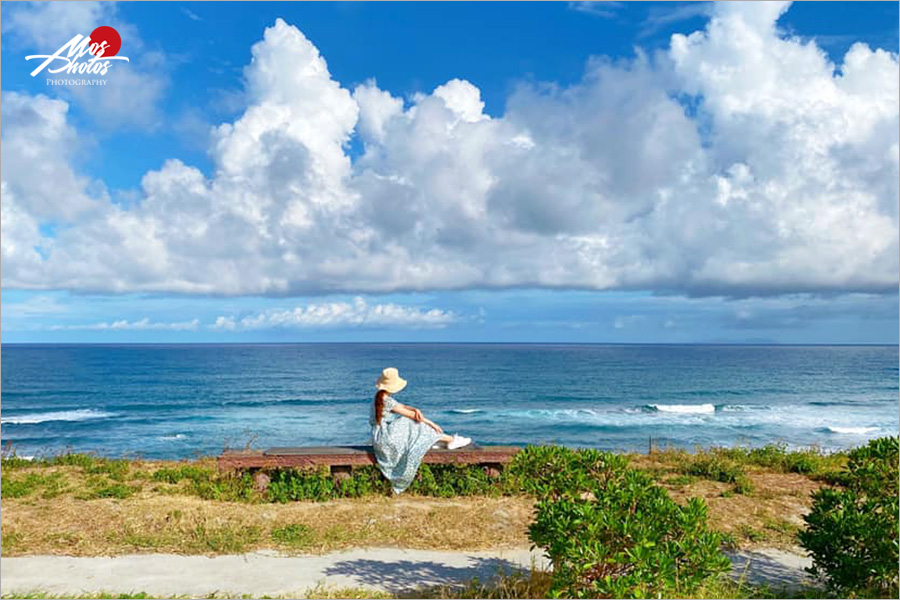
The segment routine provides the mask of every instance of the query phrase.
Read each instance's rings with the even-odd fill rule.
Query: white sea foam
[[[448,412],[460,414],[470,414],[479,412],[483,412],[482,411],[481,409],[452,409]]]
[[[160,436],[160,440],[170,441],[175,440],[179,440],[186,439],[187,436],[184,434],[179,433],[179,434]]]
[[[79,409],[77,410],[24,414],[22,415],[0,417],[0,423],[5,424],[34,424],[52,421],[84,421],[84,420],[105,418],[113,416],[115,414],[91,409]]]
[[[851,427],[829,426],[825,429],[832,433],[841,434],[851,434],[862,435],[879,430],[879,427]]]
[[[693,405],[688,405],[674,404],[670,405],[662,404],[650,404],[649,406],[660,412],[686,414],[709,414],[715,412],[715,406],[709,402],[705,404]]]
[[[758,405],[736,404],[727,404],[725,405],[718,405],[716,409],[725,412],[739,412],[761,410],[771,410],[772,407],[767,405]]]

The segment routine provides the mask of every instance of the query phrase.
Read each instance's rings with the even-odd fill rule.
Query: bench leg
[[[254,490],[261,493],[266,491],[268,487],[271,480],[268,474],[261,470],[258,470],[253,473]]]
[[[503,463],[485,463],[484,466],[485,473],[491,478],[498,478],[500,475],[503,468]]]
[[[352,466],[346,465],[335,465],[330,467],[331,474],[335,481],[341,481],[346,480],[352,477]]]

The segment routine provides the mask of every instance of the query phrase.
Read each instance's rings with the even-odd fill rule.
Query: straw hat
[[[380,390],[384,390],[392,394],[400,391],[406,387],[407,381],[399,376],[398,369],[391,367],[389,368],[385,368],[376,383],[376,388]]]

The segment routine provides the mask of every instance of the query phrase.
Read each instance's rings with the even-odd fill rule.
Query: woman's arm
[[[420,410],[412,407],[411,407],[398,403],[392,407],[392,411],[418,422],[424,421],[424,417]]]
[[[432,421],[425,418],[421,411],[419,409],[398,403],[392,407],[392,411],[418,422],[422,422],[430,426],[439,434],[443,434],[442,428]]]

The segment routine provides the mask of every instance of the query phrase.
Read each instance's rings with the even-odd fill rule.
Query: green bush
[[[286,502],[302,500],[327,501],[334,498],[357,497],[373,494],[385,495],[390,493],[390,485],[376,466],[360,466],[353,468],[351,476],[344,479],[334,479],[326,466],[320,469],[277,469],[269,472],[270,481],[264,498],[272,502]],[[407,493],[429,496],[445,497],[500,494],[503,489],[503,479],[492,480],[481,467],[467,465],[435,465],[421,464],[417,475]]]
[[[328,467],[313,470],[295,469],[281,469],[273,471],[270,475],[271,479],[267,489],[267,497],[269,501],[285,503],[290,501],[307,500],[325,501],[338,497],[339,490],[330,476]]]
[[[846,454],[842,452],[829,453],[817,448],[809,448],[794,450],[789,450],[785,443],[777,443],[755,448],[741,447],[712,449],[710,452],[726,458],[740,464],[755,465],[786,473],[795,473],[820,477],[827,477],[840,469],[845,462]]]
[[[156,481],[174,484],[186,479],[195,482],[209,481],[215,479],[217,474],[214,469],[190,464],[184,464],[177,467],[166,467],[155,470],[151,477]]]
[[[742,467],[720,453],[697,455],[684,469],[685,474],[704,478],[725,483],[735,483],[746,476]]]
[[[409,489],[410,492],[422,495],[441,497],[467,496],[478,495],[494,495],[500,490],[483,469],[466,465],[431,465],[421,464],[418,474]]]
[[[625,456],[588,449],[574,451],[568,448],[557,446],[529,446],[517,453],[503,473],[503,487],[506,492],[511,493],[525,492],[539,497],[556,494],[580,495],[609,480],[621,476],[627,466],[628,462]]]
[[[629,468],[621,456],[595,451],[545,448],[526,448],[512,464],[513,474],[524,477],[530,472],[534,474],[534,481],[521,481],[538,496],[535,519],[529,529],[529,537],[535,545],[543,548],[553,563],[551,593],[553,597],[661,597],[692,593],[711,578],[727,570],[731,564],[721,550],[725,538],[708,530],[706,504],[694,497],[684,506],[678,504],[645,473]]]
[[[823,488],[813,494],[813,505],[809,514],[803,517],[808,527],[797,535],[801,543],[810,553],[814,562],[811,573],[824,577],[831,588],[840,593],[892,595],[898,597],[898,522],[900,485],[898,481],[898,437],[874,439],[867,445],[850,452],[842,479],[846,487],[842,489]]]
[[[258,494],[254,492],[252,476],[246,472],[219,473],[215,468],[190,464],[184,464],[177,467],[164,467],[153,472],[152,477],[153,481],[175,484],[185,481],[190,482],[186,489],[198,496],[205,499],[232,501],[249,501],[257,499]]]

